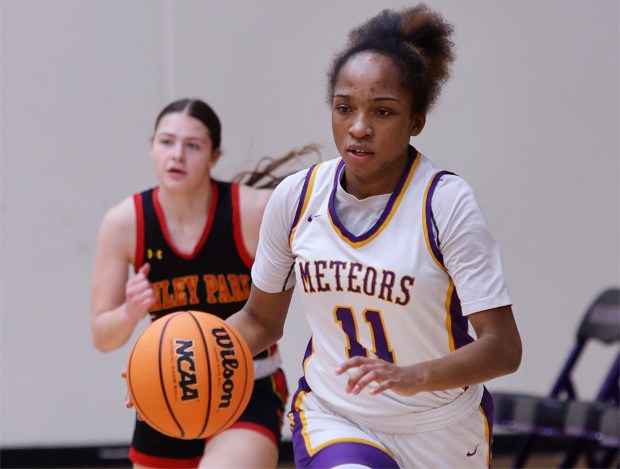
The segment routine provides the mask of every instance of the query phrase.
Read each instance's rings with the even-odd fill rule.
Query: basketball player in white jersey
[[[521,343],[497,247],[470,186],[458,176],[438,168],[410,144],[410,138],[419,135],[449,71],[453,57],[450,26],[435,12],[423,5],[397,12],[386,10],[351,32],[347,48],[334,59],[329,78],[333,133],[340,156],[285,179],[270,198],[262,224],[250,298],[242,310],[228,319],[243,335],[254,352],[280,339],[294,286],[298,287],[312,333],[303,364],[304,370],[290,413],[296,467],[407,467],[488,467],[491,459],[493,403],[482,382],[516,371],[521,361]]]

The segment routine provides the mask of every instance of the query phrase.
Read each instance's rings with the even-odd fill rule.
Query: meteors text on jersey
[[[316,260],[312,261],[297,261],[305,293],[336,292],[351,292],[376,297],[382,300],[399,305],[405,305],[409,303],[415,278],[410,276],[398,276],[395,272],[364,265],[355,262],[332,260]]]
[[[157,300],[155,305],[150,310],[151,312],[197,304],[202,300],[210,304],[238,302],[244,302],[249,296],[251,277],[246,274],[203,274],[202,278],[198,275],[181,276],[153,282],[152,286]]]

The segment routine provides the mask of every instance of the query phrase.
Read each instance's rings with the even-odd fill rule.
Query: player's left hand
[[[346,393],[359,394],[364,388],[368,387],[370,394],[378,394],[386,390],[390,389],[400,395],[413,395],[421,391],[421,386],[422,382],[421,377],[416,375],[415,370],[411,367],[400,367],[378,358],[371,358],[358,356],[350,359],[342,363],[335,371],[336,375],[341,375],[346,372],[350,371],[346,389]]]

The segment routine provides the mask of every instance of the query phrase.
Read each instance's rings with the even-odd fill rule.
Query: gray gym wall
[[[187,96],[201,97],[213,105],[222,120],[224,156],[214,174],[227,179],[267,155],[277,156],[308,143],[320,143],[324,159],[336,156],[331,136],[329,108],[325,102],[326,69],[331,58],[344,44],[347,30],[384,8],[414,3],[391,0],[238,1],[100,0],[1,0],[1,447],[126,444],[132,431],[133,412],[124,408],[125,384],[121,377],[130,345],[104,356],[92,347],[89,326],[89,297],[97,231],[104,212],[125,197],[156,183],[147,150],[155,116],[168,101]],[[461,175],[473,185],[500,246],[525,349],[522,367],[516,374],[487,383],[489,387],[546,393],[568,350],[583,310],[602,288],[619,283],[619,5],[617,1],[427,0],[454,24],[458,56],[454,72],[415,146],[440,165]],[[304,317],[294,303],[281,344],[291,392],[295,389],[308,332]],[[576,382],[581,395],[593,396],[611,353],[594,346],[592,363]]]

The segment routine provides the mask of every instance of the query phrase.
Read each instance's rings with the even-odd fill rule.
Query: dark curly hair
[[[356,54],[367,51],[376,52],[390,57],[402,76],[402,86],[412,93],[412,114],[427,114],[435,104],[442,86],[450,76],[450,66],[455,56],[453,49],[454,45],[451,39],[453,27],[444,21],[440,14],[431,10],[424,4],[420,4],[415,7],[399,11],[385,10],[349,32],[347,47],[334,57],[328,75],[328,103],[332,102],[335,84],[342,67]]]

